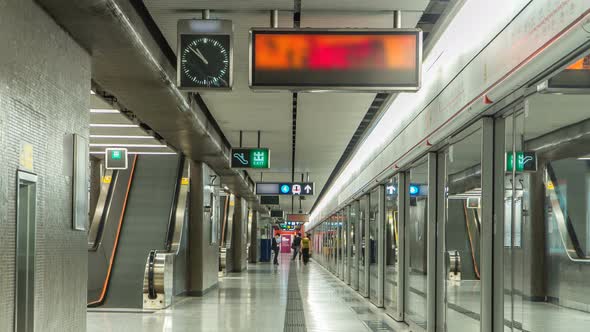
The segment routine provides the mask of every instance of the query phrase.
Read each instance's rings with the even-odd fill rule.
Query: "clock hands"
[[[208,62],[202,54],[198,48],[196,50],[189,46],[188,48],[194,53],[207,65],[209,64]]]

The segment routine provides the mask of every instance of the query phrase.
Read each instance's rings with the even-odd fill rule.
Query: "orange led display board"
[[[329,30],[307,29],[251,29],[250,34],[250,84],[251,88],[301,90],[355,90],[380,91],[419,90],[421,73],[422,34],[420,30],[414,29],[343,29]]]

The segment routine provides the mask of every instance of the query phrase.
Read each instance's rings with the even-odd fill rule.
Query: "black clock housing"
[[[219,88],[224,89],[231,88],[231,52],[230,35],[186,34],[180,36],[179,61],[180,86],[183,88]]]

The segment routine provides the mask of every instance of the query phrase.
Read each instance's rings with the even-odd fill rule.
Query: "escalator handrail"
[[[565,217],[559,198],[560,190],[556,175],[550,163],[547,163],[545,168],[546,172],[545,187],[549,195],[549,198],[554,216],[557,223],[559,233],[567,255],[571,261],[580,262],[590,262],[590,256],[587,256],[582,249],[569,215]]]
[[[116,255],[118,244],[120,237],[122,226],[124,219],[129,195],[131,188],[137,160],[137,155],[135,155],[132,164],[129,178],[124,199],[121,213],[115,237],[112,251],[110,257],[106,275],[100,295],[98,299],[90,302],[87,305],[91,307],[99,306],[103,304],[109,287],[110,278]]]
[[[171,249],[174,236],[176,220],[176,215],[177,207],[181,186],[182,178],[184,174],[185,164],[185,159],[183,155],[181,155],[178,162],[176,181],[174,189],[174,193],[173,200],[171,206],[169,215],[169,219],[165,241],[165,245],[166,251],[170,251]]]
[[[154,275],[155,259],[157,254],[157,250],[151,250],[149,254],[148,265],[148,298],[151,299],[156,299],[157,297],[157,293],[155,288]]]
[[[110,177],[111,180],[106,191],[106,196],[103,204],[100,203],[102,197],[99,197],[99,201],[95,209],[92,222],[88,234],[89,238],[88,247],[88,251],[96,251],[102,241],[102,237],[105,224],[109,214],[114,192],[118,178],[119,171],[107,170],[104,176],[101,180],[103,183],[105,177]],[[103,210],[98,211],[99,207]],[[103,187],[100,194],[104,194],[102,191]]]

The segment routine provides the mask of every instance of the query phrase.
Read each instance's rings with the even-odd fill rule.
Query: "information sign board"
[[[266,169],[270,168],[270,150],[267,148],[233,148],[231,151],[231,168],[249,168]]]
[[[304,195],[314,195],[314,182],[261,182],[256,184],[256,195],[297,195],[295,196]]]

